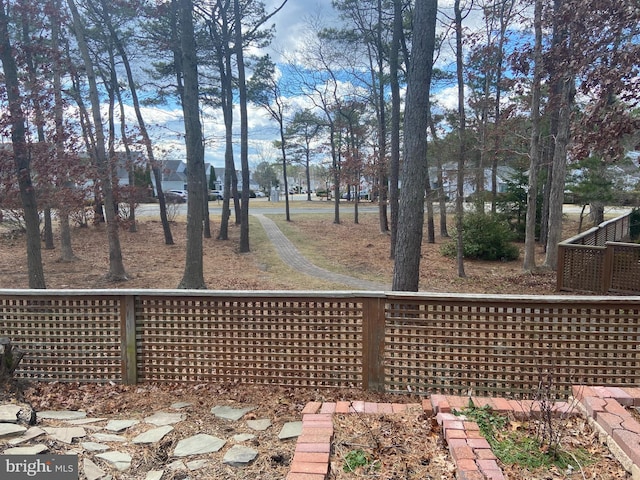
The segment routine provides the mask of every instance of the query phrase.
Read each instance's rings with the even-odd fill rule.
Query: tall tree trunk
[[[235,171],[235,166],[233,148],[233,84],[231,64],[231,54],[228,43],[229,43],[228,36],[230,35],[226,10],[221,7],[222,32],[218,44],[218,65],[221,81],[221,101],[223,116],[225,127],[225,170],[223,190],[223,198],[220,229],[218,235],[218,240],[228,240],[229,225],[230,217],[230,204],[232,175]]]
[[[534,71],[532,91],[531,123],[532,127],[529,153],[530,161],[527,200],[526,226],[525,233],[525,247],[523,267],[524,271],[532,271],[536,268],[535,250],[538,180],[538,167],[540,163],[540,103],[542,68],[542,0],[536,0],[534,12],[535,41],[534,46]]]
[[[562,238],[562,229],[564,194],[568,145],[569,141],[571,111],[575,89],[573,76],[567,75],[563,80],[559,102],[558,130],[555,143],[553,163],[553,175],[551,183],[549,210],[549,224],[544,265],[548,269],[557,270],[558,245]]]
[[[127,275],[124,267],[118,229],[118,225],[115,208],[111,174],[106,153],[103,126],[100,109],[101,105],[98,90],[94,68],[90,55],[84,32],[84,27],[75,4],[73,0],[66,0],[72,13],[75,33],[82,56],[89,85],[89,92],[91,101],[95,138],[95,157],[100,178],[107,226],[107,232],[109,247],[109,270],[107,278],[113,281],[122,281],[127,280]]]
[[[409,291],[418,291],[419,285],[421,251],[424,221],[424,195],[428,171],[427,164],[427,137],[429,96],[435,44],[435,29],[437,10],[437,0],[424,0],[415,4],[413,23],[413,44],[408,72],[405,115],[404,160],[402,168],[402,188],[400,194],[400,205],[398,223],[398,231],[392,290]]]
[[[333,224],[340,224],[340,211],[339,207],[340,203],[340,174],[339,169],[340,163],[339,154],[336,147],[336,130],[334,122],[330,120],[330,138],[332,162],[332,172],[334,184],[333,195],[334,193],[334,217]],[[331,113],[327,113],[327,117],[329,117]],[[286,185],[286,178],[285,180],[285,187]]]
[[[496,76],[496,94],[494,116],[494,141],[493,156],[491,168],[491,173],[492,181],[491,185],[492,191],[492,202],[491,209],[492,213],[497,213],[498,181],[498,162],[500,146],[501,112],[501,105],[502,83],[504,54],[506,37],[506,32],[511,19],[515,0],[500,0],[500,35],[498,45],[498,52]]]
[[[44,128],[45,122],[40,98],[42,93],[38,91],[38,85],[36,67],[33,56],[34,47],[31,43],[30,21],[27,14],[23,11],[21,16],[22,28],[22,41],[25,46],[24,51],[28,74],[27,88],[31,93],[31,100],[35,117],[35,123],[38,141],[43,146],[47,140]],[[54,244],[53,227],[51,205],[52,197],[51,186],[46,176],[42,176],[40,180],[41,187],[44,187],[44,206],[43,215],[44,221],[42,234],[44,242],[44,248],[48,250],[55,248]]]
[[[240,243],[239,250],[242,254],[250,251],[249,236],[249,183],[248,144],[248,127],[247,98],[246,76],[245,71],[243,46],[242,21],[240,6],[240,0],[234,0],[235,35],[236,45],[236,54],[238,74],[238,84],[240,108],[240,147],[242,184],[241,223]]]
[[[549,75],[551,79],[551,97],[549,102],[552,113],[552,134],[554,134],[552,163],[550,167],[548,224],[545,246],[546,257],[543,266],[548,269],[555,270],[557,266],[558,243],[562,240],[562,224],[567,155],[570,130],[571,112],[575,90],[575,78],[570,70],[557,71],[552,60]],[[554,16],[552,50],[556,55],[563,57],[572,53],[569,27],[562,22],[560,14],[565,0],[553,0]]]
[[[447,216],[446,193],[444,190],[444,178],[442,160],[439,155],[435,155],[436,164],[437,186],[438,184],[437,196],[439,211],[440,236],[447,239],[449,236],[447,225]],[[432,138],[432,143],[435,144],[438,140],[437,133],[430,109],[429,114],[429,127]]]
[[[32,181],[30,167],[30,159],[26,139],[26,132],[25,119],[22,107],[23,103],[17,69],[9,37],[9,21],[4,0],[0,0],[0,60],[3,67],[5,84],[11,122],[11,138],[13,149],[14,160],[24,214],[26,233],[26,241],[29,287],[33,289],[42,289],[46,288],[44,273],[42,262],[38,211],[35,191]]]
[[[431,244],[435,244],[435,223],[434,218],[433,191],[429,188],[426,193],[426,197],[427,221],[427,243]]]
[[[389,231],[389,224],[387,212],[388,186],[389,179],[387,161],[387,121],[386,116],[385,83],[386,73],[384,67],[384,59],[382,53],[385,49],[382,38],[383,28],[383,9],[382,0],[378,0],[377,8],[378,18],[376,33],[376,39],[378,55],[377,56],[378,108],[378,166],[379,188],[379,200],[378,204],[379,210],[379,226],[381,234]],[[356,215],[359,192],[359,187],[356,192]]]
[[[397,240],[399,198],[400,147],[401,110],[400,89],[398,72],[400,68],[399,61],[399,55],[401,39],[403,32],[402,0],[393,0],[394,11],[392,43],[390,47],[389,60],[391,96],[391,114],[389,188],[390,226],[391,235],[390,250],[390,258],[394,259]]]
[[[125,159],[128,175],[129,191],[127,196],[127,200],[129,204],[129,231],[134,234],[137,230],[137,225],[135,212],[138,200],[137,197],[134,159],[126,129],[126,123],[124,103],[122,97],[119,87],[116,84],[115,92],[118,103],[120,119],[120,131],[121,141],[125,149]]]
[[[457,177],[456,212],[456,229],[457,273],[459,277],[465,277],[464,262],[463,228],[464,206],[464,183],[466,148],[466,123],[464,99],[464,90],[462,40],[462,13],[460,7],[460,0],[455,0],[454,6],[455,16],[456,44],[456,66],[458,86],[458,131],[459,143]]]
[[[55,143],[55,155],[56,161],[61,162],[66,155],[64,143],[65,134],[63,125],[64,119],[64,105],[62,95],[62,66],[59,52],[55,52],[53,60],[53,70],[54,120],[56,136]],[[57,210],[58,212],[58,223],[60,231],[60,262],[71,262],[77,260],[72,247],[69,209],[65,203],[59,201]],[[60,45],[60,15],[61,9],[60,0],[54,0],[54,7],[51,12],[51,27],[52,45]],[[68,178],[63,178],[58,180],[58,185],[65,189],[70,185]]]
[[[191,0],[179,0],[180,22],[181,28],[180,32],[183,74],[183,90],[182,105],[185,127],[185,141],[187,160],[187,189],[189,193],[189,200],[187,206],[187,238],[185,268],[183,276],[178,288],[189,289],[201,289],[206,288],[203,270],[203,197],[206,185],[203,185],[204,157],[204,150],[200,120],[198,74],[198,69],[193,21],[193,5]]]
[[[209,194],[207,181],[206,168],[203,168],[203,182],[205,191],[203,197],[203,234],[204,238],[212,238],[211,229],[211,225],[209,213]]]
[[[155,157],[152,142],[147,129],[142,113],[135,83],[128,55],[121,40],[114,27],[111,21],[109,2],[102,0],[107,26],[118,53],[122,59],[126,74],[133,105],[138,125],[142,139],[152,171],[156,185],[156,191],[158,196],[160,215],[166,245],[173,245],[174,243],[168,218],[166,204],[162,184],[162,174]]]

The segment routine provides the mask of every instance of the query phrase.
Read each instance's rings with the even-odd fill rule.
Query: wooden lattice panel
[[[0,336],[9,337],[15,345],[26,352],[17,373],[19,377],[44,380],[92,382],[120,381],[122,364],[121,353],[120,303],[117,299],[93,297],[69,296],[43,297],[31,296],[0,296]]]
[[[303,386],[325,386],[360,387],[362,383],[362,305],[357,301],[336,299],[282,298],[160,297],[142,297],[136,305],[138,353],[138,378],[142,381],[182,381],[195,382],[218,381],[245,382]]]
[[[408,302],[388,304],[385,349],[385,377],[388,391],[426,393],[434,391],[481,395],[530,396],[537,392],[541,381],[551,380],[556,390],[566,395],[571,384],[595,384],[620,385],[637,383],[640,378],[640,359],[637,336],[640,319],[640,304],[631,308],[607,304],[583,306],[569,302],[553,304],[529,301],[448,301],[440,299],[429,303]]]
[[[611,291],[618,292],[640,292],[640,245],[626,244],[613,244],[609,247],[613,249],[613,259],[611,283]]]
[[[564,264],[561,270],[563,275],[562,282],[563,290],[590,292],[600,292],[602,289],[602,284],[605,260],[605,247],[566,246],[563,260]]]

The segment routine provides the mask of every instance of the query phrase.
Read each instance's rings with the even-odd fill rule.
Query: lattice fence
[[[434,391],[462,394],[466,393],[500,395],[529,394],[536,391],[541,381],[552,381],[556,388],[566,392],[573,383],[619,385],[637,383],[640,363],[639,334],[640,304],[622,305],[604,300],[587,304],[570,300],[550,302],[543,299],[520,298],[512,300],[504,297],[488,299],[454,299],[438,298],[433,301],[405,301],[388,303],[385,354],[386,375],[385,382],[388,391],[427,393]]]
[[[611,253],[611,284],[609,288],[611,292],[628,293],[640,292],[640,245],[636,244],[615,243],[610,245]]]
[[[187,381],[191,382],[226,381],[243,381],[301,386],[327,386],[362,387],[361,355],[363,348],[363,311],[361,301],[330,299],[284,298],[273,299],[203,298],[184,299],[178,298],[144,297],[137,303],[138,375],[140,381]]]
[[[631,385],[640,383],[640,297],[513,296],[418,294],[387,294],[380,292],[255,292],[185,291],[0,291],[0,336],[8,337],[27,353],[17,374],[31,379],[88,382],[227,382],[273,384],[307,388],[350,387],[399,393],[472,392],[476,395],[524,396],[534,393],[542,379],[552,379],[558,389],[567,393],[571,384]]]
[[[631,213],[624,215],[606,222],[585,232],[560,243],[558,247],[557,286],[558,291],[567,291],[597,293],[629,293],[636,294],[640,293],[640,265],[638,261],[640,254],[640,244],[621,243],[629,238]]]
[[[83,296],[23,296],[1,295],[0,300],[0,336],[9,337],[27,353],[21,364],[20,376],[45,380],[96,382],[113,381],[119,382],[122,378],[121,331],[121,300],[117,297]]]

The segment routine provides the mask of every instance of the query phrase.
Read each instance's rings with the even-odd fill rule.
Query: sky
[[[306,33],[305,22],[310,15],[320,15],[327,19],[334,14],[330,0],[290,0],[272,20],[276,27],[276,34],[271,47],[258,53],[262,54],[267,53],[277,62],[282,60],[282,53],[295,51]],[[157,159],[186,159],[183,135],[184,129],[180,104],[162,107],[143,107],[143,115],[156,146]],[[279,152],[272,144],[278,137],[278,127],[265,110],[254,105],[249,105],[249,164],[252,169],[262,161],[277,162],[279,158]],[[204,107],[202,113],[203,134],[206,140],[205,153],[205,161],[218,169],[224,168],[225,133],[222,111]],[[236,107],[234,133],[238,140],[235,144],[239,145],[239,111]],[[126,109],[126,116],[131,125],[136,121],[134,109],[131,107]],[[282,2],[278,0],[266,0],[267,12],[274,9]],[[236,164],[239,169],[240,155],[236,151]]]
[[[270,47],[260,53],[269,53],[276,63],[283,60],[283,53],[290,53],[298,50],[308,31],[308,23],[311,18],[319,18],[324,24],[335,26],[339,21],[337,14],[331,6],[331,0],[290,0],[273,19],[276,29],[275,37]],[[186,159],[183,136],[182,112],[180,105],[163,108],[145,108],[143,114],[155,141],[158,159]],[[254,105],[249,105],[249,164],[251,169],[264,161],[273,163],[279,161],[279,152],[272,144],[278,137],[277,125],[263,109]],[[224,125],[221,111],[204,108],[202,115],[203,130],[206,141],[205,154],[205,162],[211,164],[217,169],[224,167]],[[441,88],[437,95],[438,101],[444,108],[455,108],[457,100],[456,85],[451,85]],[[267,11],[274,10],[282,0],[265,0]],[[444,51],[439,58],[441,66],[450,63],[452,56]],[[305,107],[309,100],[302,98],[290,98],[291,102]],[[236,108],[234,134],[239,135],[239,112]],[[131,107],[126,113],[133,123],[136,117]],[[449,9],[447,0],[440,2],[443,9]],[[239,152],[236,151],[236,164],[239,168]]]

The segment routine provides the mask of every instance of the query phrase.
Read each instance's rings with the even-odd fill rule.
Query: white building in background
[[[455,200],[457,192],[457,165],[453,163],[448,163],[443,165],[443,183],[442,187],[447,198],[451,201]],[[515,174],[515,170],[507,166],[499,166],[497,172],[497,193],[504,193],[509,182]],[[475,193],[477,184],[476,171],[470,168],[465,170],[464,186],[463,189],[465,199]],[[484,191],[492,191],[492,172],[490,168],[483,169],[484,181]],[[438,183],[437,170],[435,167],[429,167],[429,178],[432,190],[437,190],[439,187]]]

